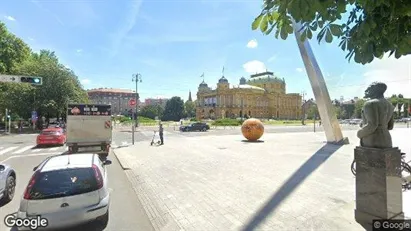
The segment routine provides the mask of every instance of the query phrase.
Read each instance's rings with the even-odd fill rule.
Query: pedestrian
[[[164,145],[163,129],[163,126],[161,122],[159,125],[159,129],[160,143],[161,141],[160,145]]]

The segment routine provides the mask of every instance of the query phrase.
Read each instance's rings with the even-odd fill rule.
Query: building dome
[[[228,83],[228,80],[223,76],[219,79],[218,83]]]
[[[199,87],[208,87],[208,86],[203,80],[199,85]]]
[[[239,82],[240,85],[245,85],[246,83],[246,78],[242,77],[240,80],[240,84]]]
[[[249,81],[249,83],[276,83],[285,84],[285,80],[277,77],[272,73],[274,72],[268,72],[268,71],[266,72],[253,75],[251,75],[251,77]]]

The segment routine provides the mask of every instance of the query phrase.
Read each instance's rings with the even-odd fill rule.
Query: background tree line
[[[66,104],[70,101],[88,103],[88,97],[87,93],[83,88],[78,78],[74,72],[60,63],[54,51],[44,50],[35,53],[24,41],[8,31],[4,23],[0,22],[0,74],[36,76],[44,78],[42,86],[33,86],[29,84],[19,83],[0,83],[0,118],[4,118],[5,109],[11,110],[12,119],[22,119],[26,120],[31,117],[31,111],[36,110],[39,118],[45,117],[46,118],[65,117]]]
[[[351,103],[343,103],[337,100],[334,100],[334,110],[336,114],[338,119],[342,119],[361,118],[361,111],[363,107],[365,100],[363,99],[359,99],[356,101],[353,100]],[[396,119],[410,116],[408,109],[411,104],[411,98],[404,98],[402,94],[395,95],[395,94],[388,98],[391,103],[392,103],[394,107],[398,108],[398,111],[395,112],[394,113],[394,118]],[[313,119],[316,114],[317,118],[319,114],[317,107],[315,103],[309,105],[306,109],[306,114],[308,119]],[[399,111],[402,107],[404,107],[404,111]]]
[[[195,117],[195,101],[188,101],[184,102],[181,97],[175,96],[170,99],[167,102],[164,109],[158,104],[144,106],[139,113],[139,115],[145,117],[153,119],[159,118],[163,121],[178,121],[183,118],[190,118]]]

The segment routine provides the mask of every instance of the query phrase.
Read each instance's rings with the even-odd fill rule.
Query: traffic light
[[[42,85],[42,77],[21,77],[20,80],[20,82],[24,83],[28,83],[34,85]]]

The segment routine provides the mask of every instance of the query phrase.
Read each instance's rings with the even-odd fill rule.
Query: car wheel
[[[208,130],[205,128],[202,129],[203,133],[204,132]]]
[[[15,177],[11,175],[7,178],[5,188],[4,195],[1,202],[3,203],[7,203],[11,201],[13,199],[15,192],[16,181]]]

